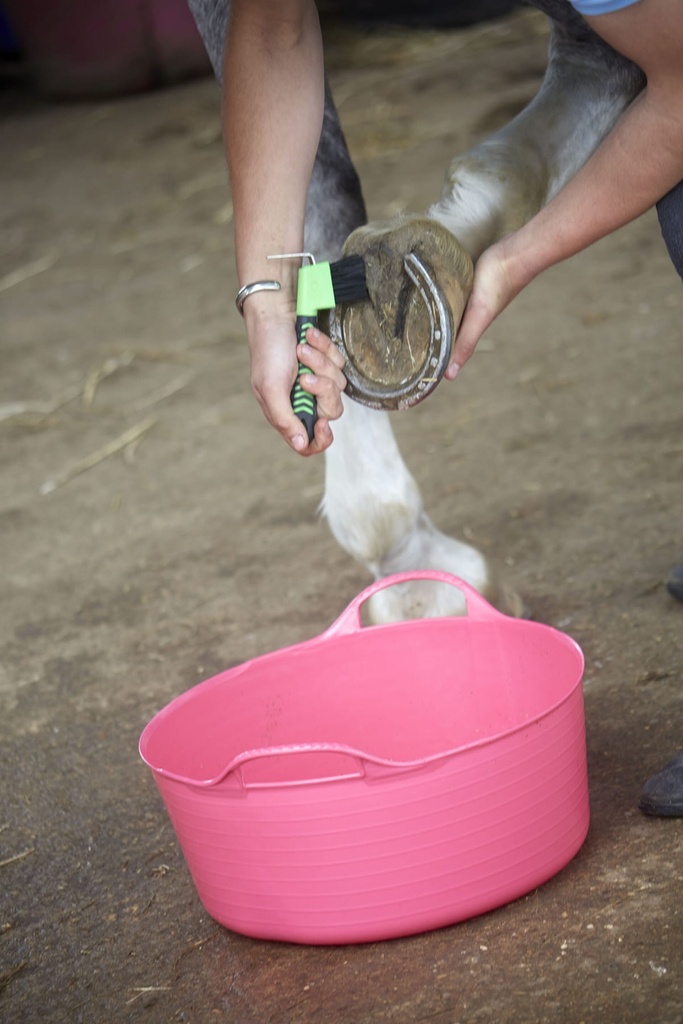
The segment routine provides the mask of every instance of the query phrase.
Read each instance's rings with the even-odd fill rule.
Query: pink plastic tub
[[[319,944],[362,942],[407,935],[455,923],[513,900],[549,879],[575,855],[587,834],[589,815],[582,688],[583,654],[570,638],[547,626],[502,616],[464,582],[442,573],[424,572],[385,578],[360,594],[328,631],[312,640],[253,660],[202,683],[172,702],[149,723],[141,736],[140,753],[153,772],[199,894],[208,913],[230,929],[253,937]],[[360,605],[379,589],[419,577],[450,583],[465,593],[466,617],[418,620],[364,629],[360,621]]]

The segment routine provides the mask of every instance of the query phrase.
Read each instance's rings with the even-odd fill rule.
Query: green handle
[[[315,424],[317,420],[317,405],[315,397],[301,387],[300,378],[304,374],[313,372],[299,361],[297,379],[292,389],[290,399],[294,411],[306,429],[309,443],[313,440]],[[297,316],[295,329],[298,343],[304,344],[306,340],[306,331],[311,327],[317,327],[317,316]]]

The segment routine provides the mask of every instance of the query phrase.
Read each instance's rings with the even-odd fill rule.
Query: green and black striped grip
[[[306,429],[309,443],[313,440],[315,424],[317,420],[317,403],[315,397],[301,387],[300,378],[304,374],[313,372],[300,362],[298,368],[297,379],[292,389],[290,398],[293,410]],[[307,330],[311,327],[317,327],[317,317],[298,316],[296,320],[296,328],[297,343],[305,343]]]

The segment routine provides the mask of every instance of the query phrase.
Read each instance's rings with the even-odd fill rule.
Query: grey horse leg
[[[584,164],[646,82],[642,71],[599,38],[566,0],[535,0],[534,5],[549,16],[551,30],[547,70],[539,91],[529,105],[505,127],[485,141],[453,160],[439,201],[429,213],[453,233],[474,259],[497,239],[518,228],[542,208]]]

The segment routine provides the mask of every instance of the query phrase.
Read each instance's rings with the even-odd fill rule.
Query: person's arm
[[[644,213],[683,178],[683,4],[670,0],[643,0],[612,13],[586,19],[594,30],[613,47],[639,65],[647,76],[647,85],[584,166],[545,208],[524,226],[484,252],[477,263],[473,288],[457,338],[446,376],[451,380],[472,354],[481,335],[513,298],[543,270],[573,255]]]
[[[262,280],[280,280],[281,292],[255,292],[244,301],[243,312],[250,346],[252,387],[268,420],[294,449],[308,455],[322,451],[333,440],[328,421],[341,415],[341,392],[345,385],[342,356],[321,332],[309,332],[307,346],[298,350],[298,357],[315,372],[302,378],[302,385],[318,398],[318,419],[313,442],[308,445],[305,429],[292,410],[289,395],[297,373],[297,349],[294,329],[296,278],[300,261],[267,261],[267,255],[301,252],[307,191],[321,132],[324,107],[324,76],[321,32],[314,0],[233,0],[224,60],[224,135],[233,199],[237,272],[240,286]]]

